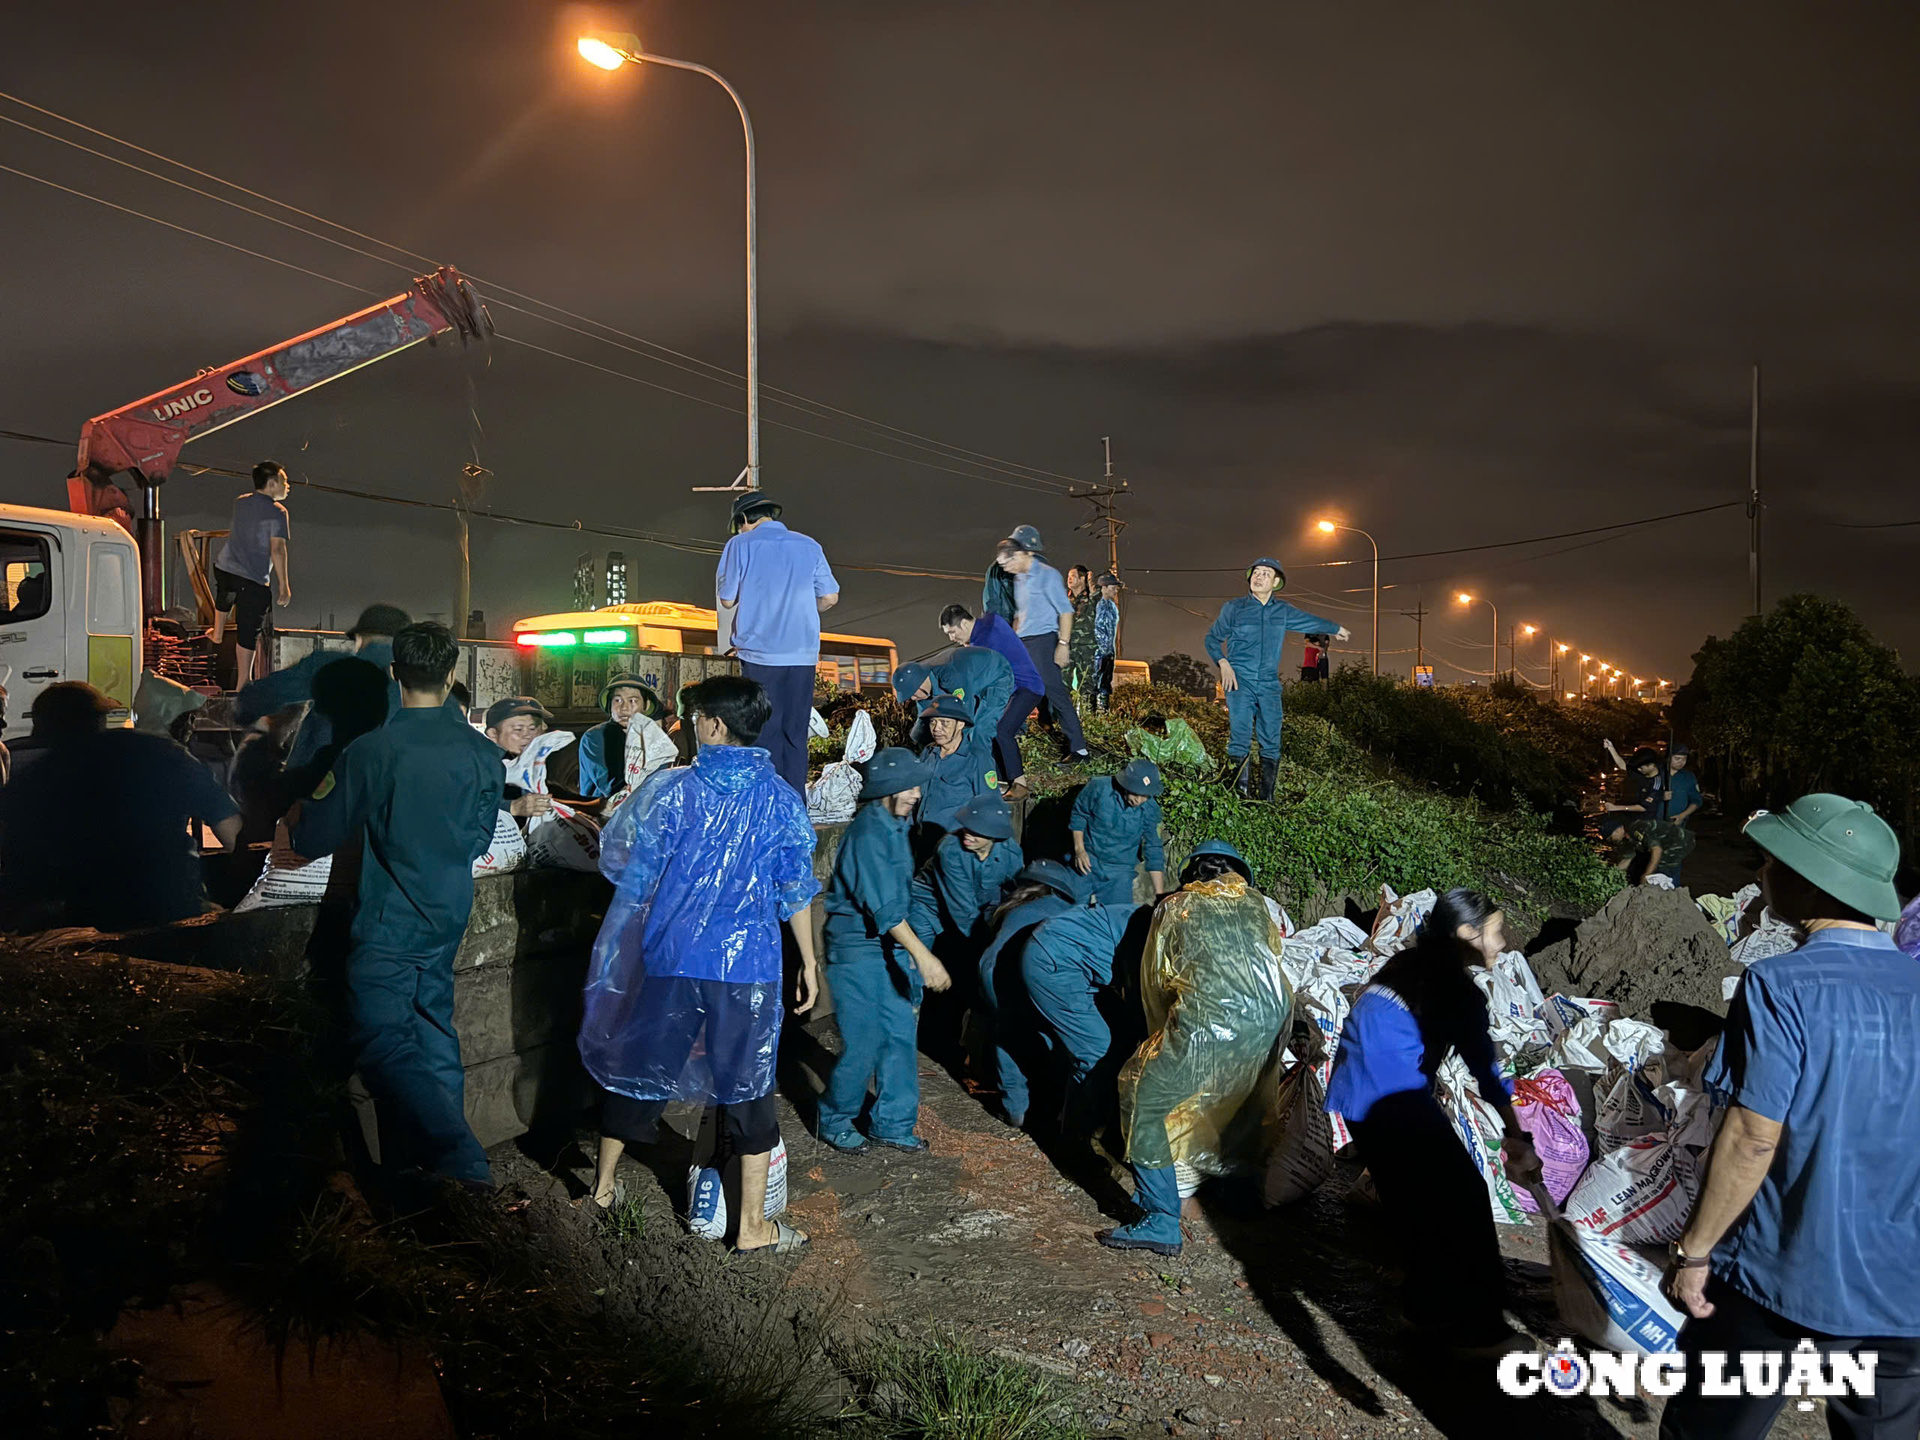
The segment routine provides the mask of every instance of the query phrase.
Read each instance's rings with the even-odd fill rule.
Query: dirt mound
[[[1684,889],[1668,890],[1635,885],[1620,892],[1570,935],[1529,958],[1543,992],[1615,1000],[1629,1016],[1646,1019],[1654,1002],[1666,1000],[1696,1005],[1724,1016],[1727,1007],[1721,996],[1721,978],[1738,968],[1730,961],[1727,946]]]

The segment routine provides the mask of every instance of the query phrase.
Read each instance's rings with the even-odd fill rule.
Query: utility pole
[[[1117,506],[1120,499],[1130,494],[1127,480],[1115,478],[1111,449],[1111,437],[1103,437],[1104,477],[1102,483],[1082,489],[1070,486],[1069,495],[1089,502],[1093,512],[1089,519],[1074,528],[1090,534],[1096,542],[1104,539],[1109,552],[1109,571],[1117,577],[1121,574],[1118,556],[1118,537],[1128,524],[1117,515]],[[1122,625],[1124,629],[1125,608],[1123,588]],[[1116,654],[1119,654],[1119,637],[1116,633]]]
[[[1760,447],[1761,370],[1757,363],[1752,366],[1750,420],[1750,491],[1747,509],[1750,521],[1750,561],[1751,615],[1757,617],[1763,613],[1762,586],[1762,518],[1763,510],[1761,494]]]
[[[1413,618],[1416,622],[1416,654],[1415,671],[1425,665],[1423,636],[1424,630],[1424,617],[1427,611],[1423,603],[1419,603],[1414,612],[1400,612],[1404,618]]]

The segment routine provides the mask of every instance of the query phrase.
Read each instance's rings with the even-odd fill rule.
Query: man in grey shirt
[[[211,637],[216,650],[224,636],[227,610],[234,610],[236,671],[236,690],[270,669],[263,658],[256,671],[260,632],[277,599],[281,606],[291,603],[288,555],[289,518],[284,502],[291,488],[285,469],[273,461],[262,461],[253,468],[253,492],[236,497],[227,540],[214,559],[215,619]]]

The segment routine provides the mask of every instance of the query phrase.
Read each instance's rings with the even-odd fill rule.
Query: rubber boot
[[[1247,754],[1229,754],[1226,761],[1229,788],[1244,796],[1251,798],[1251,764]]]
[[[1164,1256],[1176,1256],[1181,1252],[1182,1236],[1180,1217],[1181,1203],[1174,1166],[1151,1167],[1130,1165],[1136,1181],[1135,1201],[1145,1212],[1142,1218],[1128,1225],[1096,1233],[1097,1241],[1108,1248],[1145,1250]]]
[[[1278,760],[1263,757],[1260,762],[1260,791],[1259,798],[1264,801],[1271,801],[1276,788],[1278,768]]]

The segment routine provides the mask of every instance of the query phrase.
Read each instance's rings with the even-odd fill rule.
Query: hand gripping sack
[[[1567,1222],[1543,1185],[1529,1187],[1536,1208],[1547,1219],[1552,1286],[1560,1320],[1571,1331],[1610,1351],[1648,1355],[1674,1352],[1684,1317],[1661,1292],[1662,1268],[1623,1245],[1604,1240]]]

